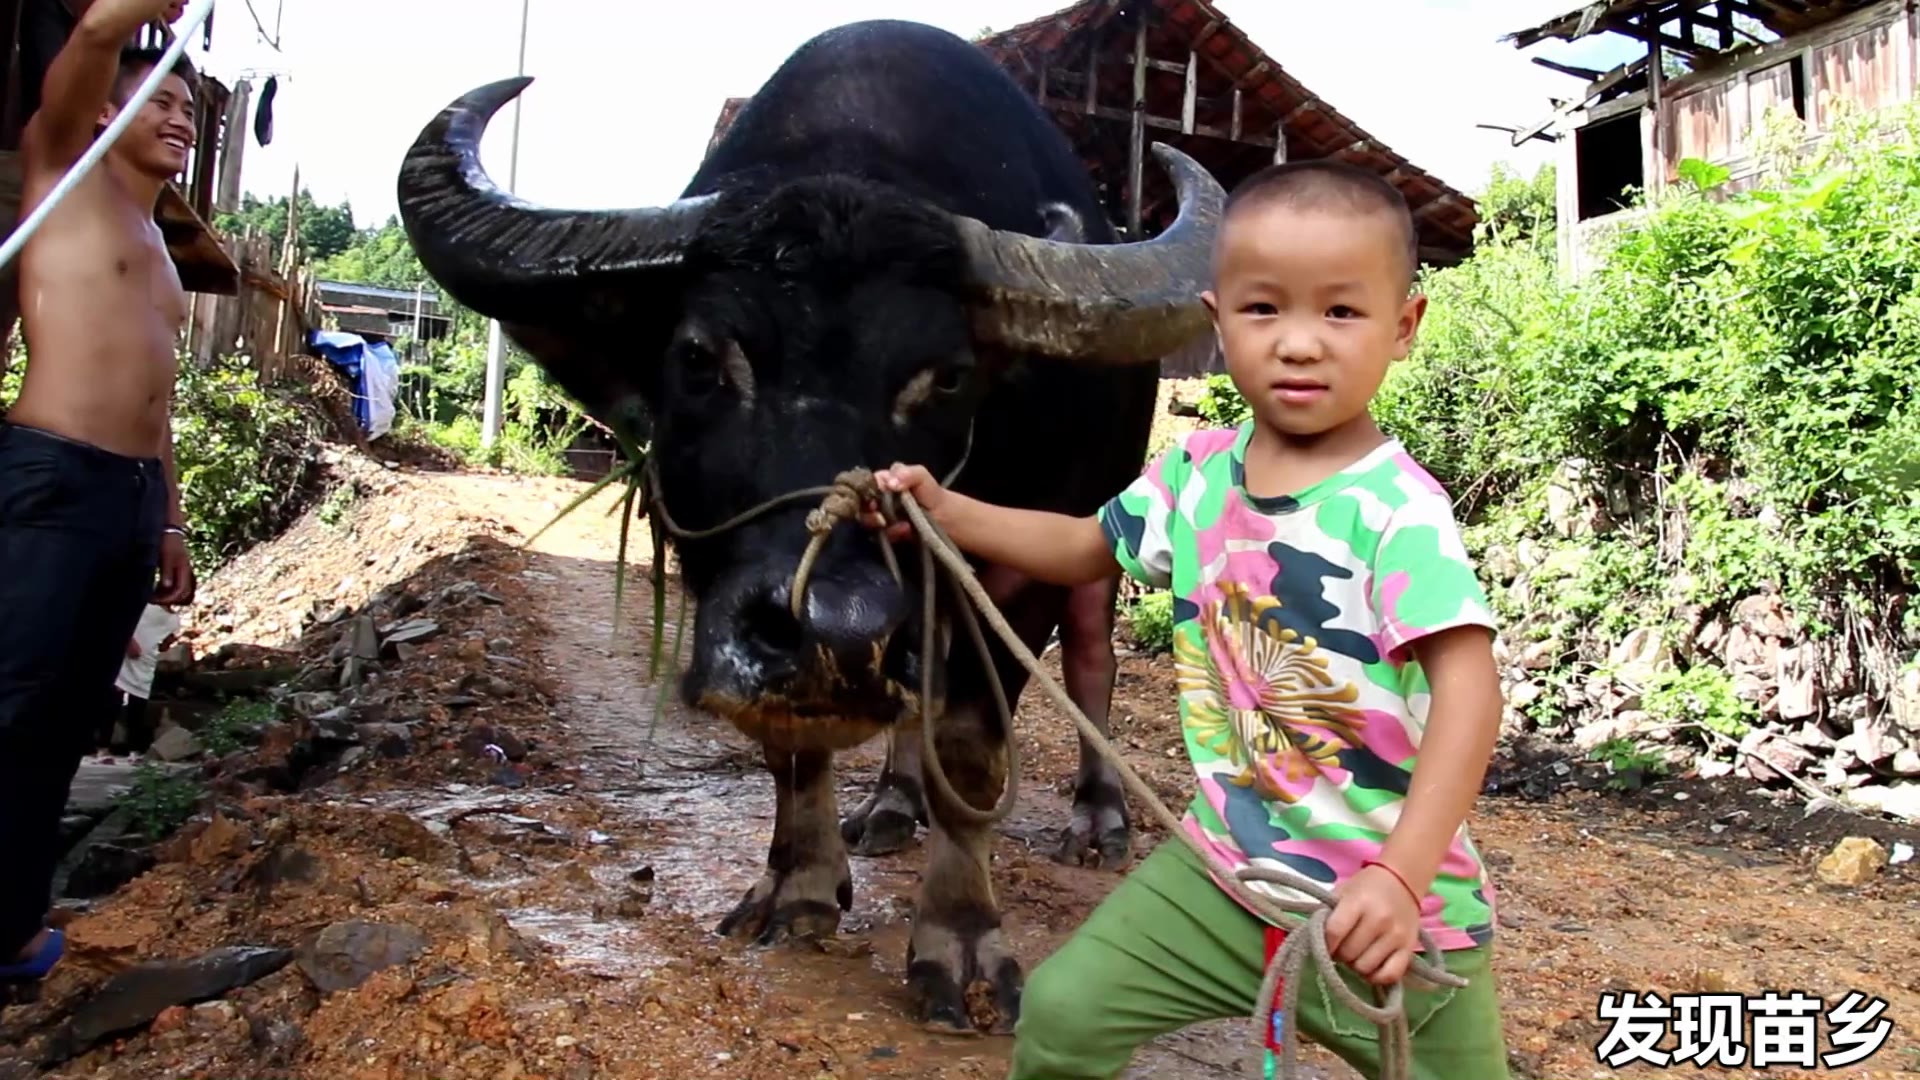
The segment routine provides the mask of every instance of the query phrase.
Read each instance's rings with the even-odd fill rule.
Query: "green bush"
[[[1581,458],[1601,480],[1612,520],[1604,535],[1584,540],[1593,556],[1553,597],[1580,619],[1625,623],[1619,591],[1636,589],[1651,605],[1719,605],[1773,587],[1816,635],[1851,619],[1855,627],[1915,635],[1887,616],[1913,588],[1920,538],[1920,417],[1911,398],[1920,381],[1920,122],[1905,112],[1853,120],[1807,160],[1789,161],[1752,191],[1729,194],[1724,170],[1688,161],[1682,180],[1601,246],[1599,267],[1576,285],[1563,282],[1550,234],[1485,235],[1473,259],[1425,277],[1430,310],[1414,354],[1391,372],[1376,401],[1376,414],[1452,492],[1481,542],[1541,532],[1545,482],[1560,462]]]
[[[282,392],[260,386],[247,359],[230,357],[204,369],[183,358],[176,386],[173,418],[175,462],[183,505],[193,537],[191,548],[197,573],[203,578],[246,546],[271,536],[290,523],[303,509],[314,467],[313,448],[317,445],[318,421]]]
[[[1125,615],[1128,634],[1136,647],[1152,653],[1166,653],[1172,650],[1173,620],[1173,594],[1162,589],[1144,593],[1126,605]]]

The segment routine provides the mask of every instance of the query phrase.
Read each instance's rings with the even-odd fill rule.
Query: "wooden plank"
[[[1225,140],[1268,149],[1274,144],[1270,136],[1243,134],[1236,139],[1227,129],[1196,123],[1192,135]],[[1146,127],[1175,132],[1182,132],[1183,125],[1179,119],[1158,116],[1142,112],[1141,119]],[[1133,112],[1110,106],[1099,106],[1091,115],[1097,119],[1131,124]],[[1058,98],[1052,98],[1040,102],[1043,108],[1073,115],[1084,115],[1084,105]]]
[[[1276,125],[1273,150],[1273,164],[1284,164],[1287,160],[1287,150],[1284,124]]]
[[[1144,181],[1144,125],[1146,85],[1146,61],[1147,23],[1143,14],[1137,21],[1133,62],[1133,91],[1131,127],[1129,150],[1129,182],[1128,191],[1130,236],[1137,240],[1141,237],[1142,189]]]
[[[1236,88],[1232,92],[1232,108],[1231,125],[1229,131],[1229,138],[1234,141],[1240,141],[1242,133],[1242,91]]]
[[[1605,73],[1599,70],[1561,63],[1542,57],[1529,57],[1532,63],[1547,69],[1561,73],[1594,81],[1603,77]]]
[[[1196,52],[1190,50],[1185,71],[1185,87],[1182,117],[1182,131],[1186,134],[1193,134],[1196,108],[1197,88],[1198,58]]]
[[[1088,64],[1086,78],[1084,112],[1088,114],[1095,114],[1098,107],[1097,96],[1098,89],[1099,45],[1097,33],[1090,35]]]

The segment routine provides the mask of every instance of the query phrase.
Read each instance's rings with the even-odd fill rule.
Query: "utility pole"
[[[504,383],[505,345],[501,326],[497,320],[490,320],[482,433],[482,445],[489,448],[495,443],[501,430]],[[507,191],[514,192],[517,188],[517,166],[522,100],[516,96],[514,103]],[[524,77],[530,0],[522,0],[522,19],[520,31],[517,75]]]

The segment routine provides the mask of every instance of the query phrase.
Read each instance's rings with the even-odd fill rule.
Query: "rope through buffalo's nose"
[[[859,467],[840,472],[819,505],[808,513],[805,525],[811,537],[797,567],[790,589],[790,610],[796,621],[802,619],[805,608],[805,597],[811,575],[820,553],[834,528],[842,522],[859,522],[864,506],[869,502],[877,502],[888,525],[898,520],[898,505],[892,493],[881,490],[870,468]],[[881,550],[889,571],[896,584],[904,583],[890,543],[882,539]]]

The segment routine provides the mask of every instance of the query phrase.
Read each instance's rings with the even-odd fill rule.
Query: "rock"
[[[67,807],[72,812],[90,814],[106,812],[122,796],[131,789],[136,764],[131,760],[117,761],[103,761],[90,758],[82,760],[69,789]]]
[[[441,633],[441,625],[431,620],[417,619],[389,625],[385,630],[384,644],[390,647],[400,644],[418,644],[432,639]]]
[[[145,1026],[170,1007],[189,1005],[219,997],[277,971],[292,959],[291,950],[251,946],[235,946],[216,949],[189,960],[167,960],[144,963],[118,973],[72,1013],[71,1031],[77,1050],[83,1051],[106,1038]]]
[[[1558,641],[1550,639],[1529,644],[1523,652],[1520,661],[1522,668],[1531,671],[1549,670],[1557,663],[1562,647]]]
[[[1886,700],[1893,724],[1901,730],[1910,734],[1920,735],[1920,669],[1910,669],[1902,671]]]
[[[1593,552],[1585,546],[1559,548],[1549,555],[1537,570],[1537,576],[1544,578],[1573,576],[1591,557]]]
[[[367,723],[358,725],[357,730],[362,745],[369,747],[376,754],[383,757],[394,758],[406,756],[412,749],[412,733],[406,725],[390,723]]]
[[[1604,525],[1604,515],[1593,496],[1595,488],[1590,467],[1583,459],[1574,458],[1562,462],[1553,472],[1547,491],[1547,519],[1559,535],[1570,538],[1595,533]]]
[[[354,746],[345,750],[340,757],[337,764],[338,770],[344,771],[355,765],[367,755],[368,751],[364,746]]]
[[[1504,585],[1513,581],[1520,575],[1522,568],[1515,552],[1504,545],[1495,544],[1489,547],[1483,555],[1481,564],[1486,574],[1494,584]]]
[[[156,865],[155,855],[149,849],[128,847],[106,842],[90,844],[67,879],[62,896],[74,899],[92,899],[111,894]]]
[[[1779,686],[1779,696],[1775,702],[1781,720],[1792,722],[1817,716],[1820,708],[1818,657],[1816,648],[1811,644],[1802,644],[1792,648],[1778,650],[1775,655],[1775,677]]]
[[[1694,645],[1701,653],[1710,654],[1727,638],[1727,627],[1721,619],[1715,618],[1701,626],[1694,639]]]
[[[1541,686],[1530,680],[1523,680],[1515,685],[1508,694],[1508,704],[1516,709],[1523,709],[1537,701],[1544,695],[1545,691]]]
[[[1632,631],[1609,651],[1608,661],[1622,680],[1644,687],[1652,683],[1661,672],[1672,668],[1673,664],[1670,650],[1661,631],[1646,626]]]
[[[1733,773],[1735,766],[1731,763],[1715,759],[1700,758],[1696,761],[1695,768],[1696,773],[1700,778],[1710,780],[1727,776]]]
[[[1754,728],[1742,740],[1740,746],[1743,752],[1738,765],[1743,774],[1757,781],[1766,781],[1774,778],[1775,770],[1784,775],[1797,776],[1815,758],[1812,753],[1764,729]]]
[[[192,668],[194,658],[191,643],[180,641],[162,650],[156,660],[156,674],[179,675]]]
[[[1530,537],[1521,539],[1516,550],[1516,555],[1523,569],[1530,570],[1538,567],[1544,562],[1547,553],[1539,543]]]
[[[297,715],[308,719],[326,713],[339,705],[339,694],[328,692],[300,692],[289,695],[287,701],[288,707]]]
[[[1920,775],[1920,752],[1911,747],[1904,747],[1893,755],[1886,769],[1894,775],[1903,777]]]
[[[1573,740],[1576,746],[1584,752],[1591,751],[1598,746],[1616,738],[1629,738],[1634,734],[1632,723],[1623,717],[1608,717],[1581,725],[1573,734]]]
[[[177,762],[199,755],[202,751],[201,744],[192,732],[180,726],[168,726],[158,733],[147,751],[148,755],[160,761]]]
[[[340,669],[339,686],[344,689],[360,687],[364,682],[366,674],[370,666],[370,661],[358,655],[350,655],[345,660]]]
[[[1763,674],[1770,677],[1777,667],[1776,654],[1778,647],[1774,640],[1756,635],[1743,625],[1736,625],[1729,632],[1726,643],[1724,657],[1728,669],[1738,674],[1746,673]]]
[[[521,761],[526,757],[528,749],[524,741],[508,729],[485,723],[476,723],[469,730],[461,744],[463,751],[474,756],[488,756],[487,746],[491,745],[499,748],[509,761]]]
[[[1779,598],[1770,594],[1757,594],[1744,599],[1736,606],[1735,619],[1751,633],[1764,638],[1781,639],[1789,637],[1792,631]]]
[[[396,660],[402,664],[411,663],[420,650],[418,646],[404,642],[399,642],[392,645]]]
[[[224,696],[240,696],[256,694],[291,681],[302,673],[297,666],[276,665],[263,667],[215,671],[190,671],[182,676],[183,682],[193,689]]]
[[[420,930],[404,924],[384,924],[354,920],[329,925],[301,950],[298,959],[299,970],[324,994],[358,987],[377,971],[410,963],[428,948],[429,940]]]
[[[1847,796],[1855,805],[1909,821],[1920,822],[1920,781],[1885,785],[1862,785]]]
[[[1815,750],[1831,750],[1836,746],[1835,741],[1824,732],[1818,724],[1805,724],[1787,735],[1787,739],[1796,745]]]
[[[1741,671],[1734,674],[1732,680],[1732,687],[1735,697],[1741,700],[1757,704],[1766,699],[1771,688],[1765,679],[1749,671]]]
[[[1849,887],[1857,886],[1869,880],[1887,864],[1888,852],[1873,840],[1865,837],[1850,836],[1843,839],[1817,866],[1817,874],[1822,881],[1830,885]]]
[[[1864,764],[1872,766],[1889,759],[1906,747],[1894,732],[1887,713],[1863,713],[1854,718],[1851,733],[1837,741],[1837,746],[1846,750]]]
[[[365,660],[377,660],[380,653],[380,642],[375,622],[370,615],[362,614],[354,618],[350,631],[350,656]]]

